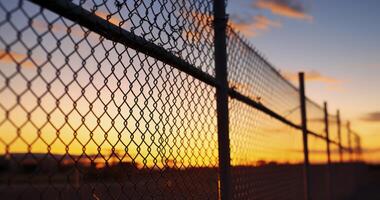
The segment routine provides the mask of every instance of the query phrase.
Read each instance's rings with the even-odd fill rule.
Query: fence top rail
[[[73,3],[63,0],[51,1],[47,2],[43,0],[28,0],[34,3],[53,11],[67,18],[77,22],[95,32],[109,39],[126,45],[164,62],[212,86],[217,87],[219,85],[216,79],[212,76],[190,64],[168,51],[164,48],[145,40],[145,39],[125,30],[118,26],[110,23],[106,20],[92,13]],[[234,98],[246,103],[296,129],[301,129],[300,125],[295,124],[277,113],[258,102],[230,88],[229,94]],[[244,46],[256,56],[263,61],[268,68],[279,78],[285,83],[296,91],[300,90],[289,81],[266,59],[239,33],[230,26],[228,26],[228,31],[236,36],[239,41],[241,41]],[[327,140],[325,136],[316,133],[312,131],[308,130],[308,133],[322,139]],[[319,108],[322,109],[320,105],[313,101],[307,98],[308,101]],[[330,140],[331,143],[337,143],[334,141]]]
[[[292,83],[283,76],[278,69],[273,66],[241,33],[229,24],[228,23],[228,28],[229,34],[233,34],[244,46],[246,48],[265,63],[265,65],[281,79],[285,83],[293,89],[298,92],[299,88]],[[273,117],[294,128],[299,129],[301,128],[300,125],[295,124],[266,107],[265,106],[250,99],[244,99],[245,97],[238,92],[234,90],[230,91],[231,95],[236,98],[251,105],[252,104],[258,104],[253,106]],[[328,138],[324,135],[308,130],[308,134],[309,134],[339,146],[344,150],[346,150],[349,148],[343,146],[336,141]],[[314,101],[306,96],[306,101],[318,109],[322,111],[324,110],[323,106]],[[328,113],[328,118],[333,118],[334,120],[337,116],[336,114]],[[254,102],[248,102],[252,100]],[[353,131],[350,132],[353,133]]]
[[[156,59],[166,63],[212,86],[216,87],[218,84],[214,77],[199,69],[165,49],[165,48],[153,43],[118,26],[113,24],[89,11],[73,3],[66,0],[45,1],[43,0],[28,0],[36,4],[53,11],[63,16],[80,24],[112,41],[120,43],[145,54],[151,56]]]
[[[240,33],[232,27],[229,24],[229,30],[230,30],[232,34],[234,34],[243,45],[253,53],[267,65],[269,69],[273,72],[281,79],[292,88],[297,91],[298,91],[298,88],[286,79],[279,71],[279,70],[274,67],[258,50]]]
[[[273,72],[283,81],[289,86],[296,91],[297,91],[300,89],[284,77],[278,69],[265,58],[262,53],[257,50],[244,36],[237,30],[235,30],[229,23],[228,30],[232,33],[230,34],[234,34],[241,43],[250,51],[256,56],[263,61],[268,68]],[[323,106],[320,105],[306,96],[306,98],[307,102],[308,102],[315,106],[321,110],[323,110]]]

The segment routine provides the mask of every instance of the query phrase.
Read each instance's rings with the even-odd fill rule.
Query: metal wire
[[[307,120],[308,130],[312,131],[318,134],[318,135],[325,136],[324,116],[324,111],[322,107],[315,103],[310,100],[307,100],[306,102],[307,116]]]
[[[213,0],[71,0],[18,0],[12,1],[0,0],[0,194],[3,199],[217,199],[220,193],[218,173],[218,153],[216,89],[222,85],[215,78]],[[287,80],[236,31],[227,27],[227,54],[229,107],[232,189],[234,199],[300,199],[304,195],[302,165],[303,160],[299,91]],[[317,163],[325,163],[325,137],[323,119],[323,109],[311,100],[307,100],[308,124],[311,137],[311,159]],[[336,116],[329,117],[333,160],[338,163],[339,149],[344,149],[344,162],[359,160],[361,151],[360,138],[357,134],[349,134],[348,128],[342,128],[342,142],[338,141]],[[351,160],[348,145],[348,136],[352,141]]]
[[[283,198],[290,199],[302,199],[303,195],[303,170],[302,166],[303,158],[302,143],[301,134],[297,133],[297,130],[282,123],[236,100],[230,100],[231,114],[231,155],[233,168],[232,170],[234,199],[279,199]]]
[[[144,54],[109,40],[61,16],[26,1],[2,2],[1,7],[0,38],[2,67],[1,72],[1,121],[0,125],[1,137],[0,149],[9,167],[9,172],[1,176],[2,183],[6,183],[6,187],[1,186],[1,192],[8,199],[18,198],[43,199],[97,198],[102,199],[129,198],[190,198],[199,199],[216,198],[217,183],[216,168],[217,161],[215,108],[214,97],[215,89],[170,66]],[[166,8],[168,2],[155,1],[153,5],[123,3],[122,7],[130,11],[117,10],[117,5],[110,1],[98,4],[94,1],[75,2],[88,9],[93,13],[123,27],[130,23],[130,29],[143,35],[147,40],[165,43],[165,48],[172,46],[171,52],[180,51],[182,58],[201,63],[204,70],[213,71],[207,64],[208,57],[202,56],[203,60],[196,60],[197,55],[208,51],[206,45],[202,40],[202,48],[198,48],[197,43],[178,41],[173,45],[174,38],[183,38],[183,33],[176,29],[180,21],[191,16],[200,18],[199,23],[206,23],[201,16],[197,16],[194,12],[208,11],[203,2],[194,2],[194,7],[183,5],[178,2]],[[164,21],[165,12],[170,12],[174,21],[170,22]],[[147,23],[152,16],[155,20],[152,24],[134,24],[134,20]],[[198,24],[191,24],[195,30],[202,27]],[[169,33],[165,30],[170,27],[177,31]],[[183,9],[194,9],[193,13],[188,10],[184,13]],[[207,34],[200,31],[202,37]],[[194,49],[200,50],[198,54]]]
[[[259,103],[264,105],[275,112],[284,117],[288,120],[296,124],[300,124],[299,99],[298,90],[281,76],[257,51],[231,28],[228,28],[228,49],[229,83],[231,88]]]

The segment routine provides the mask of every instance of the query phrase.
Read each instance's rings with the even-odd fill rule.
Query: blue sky
[[[307,80],[307,95],[321,105],[324,100],[328,100],[331,113],[340,108],[343,118],[351,120],[353,128],[363,135],[364,146],[371,148],[379,148],[380,138],[380,104],[379,81],[380,67],[380,41],[378,37],[380,30],[379,22],[380,16],[380,0],[374,0],[278,0],[230,0],[228,6],[228,12],[234,26],[242,31],[251,41],[285,77],[292,81],[299,71],[305,71]],[[70,38],[65,37],[62,50],[53,52],[55,66],[64,65],[63,54],[69,54],[74,45]],[[34,29],[40,34],[49,30],[46,21],[54,21],[58,16],[48,14],[45,20],[40,16],[34,19]],[[22,61],[27,55],[26,47],[18,43],[12,46],[13,56]],[[16,39],[16,32],[6,23],[0,31],[0,35],[5,36],[8,43]],[[67,28],[61,19],[54,23],[52,33],[56,36],[63,36],[67,34]],[[28,25],[25,14],[19,13],[12,15],[12,22],[21,28]],[[47,56],[45,51],[40,47],[34,49],[31,58],[41,64]],[[23,35],[23,39],[29,47],[36,43],[36,36],[28,30]],[[56,39],[46,33],[41,45],[55,49],[55,45],[48,45],[54,43]],[[79,39],[83,31],[78,25],[71,27],[72,38]],[[81,58],[75,55],[70,57],[72,66],[81,67]],[[89,55],[88,46],[84,46],[78,50],[80,55]],[[96,14],[105,19],[108,14],[100,8]],[[114,14],[110,22],[116,24],[120,24],[120,18]],[[37,6],[27,11],[29,15],[40,12]],[[86,61],[88,65],[95,66],[97,61],[92,59]],[[101,49],[96,52],[101,57],[106,53]],[[111,58],[117,59],[117,52],[111,52]],[[72,78],[71,72],[66,74],[67,78]],[[31,74],[38,72],[28,69]],[[34,65],[30,61],[23,64]],[[10,3],[7,7],[16,7]],[[128,28],[128,22],[122,26]],[[26,84],[20,81],[19,80],[17,84]],[[92,46],[98,41],[93,40]],[[49,72],[48,67],[43,72]],[[90,34],[89,38],[96,36]],[[16,64],[11,59],[11,64]],[[134,20],[140,21],[140,17]],[[3,58],[3,62],[8,60]],[[50,66],[50,70],[55,70]],[[73,25],[66,20],[68,24]]]
[[[228,12],[232,21],[239,25],[245,25],[236,27],[249,30],[241,30],[243,34],[248,35],[253,45],[259,49],[277,69],[286,74],[293,74],[299,71],[303,71],[310,74],[314,74],[313,78],[307,81],[307,95],[320,104],[326,99],[334,113],[339,108],[345,118],[351,120],[354,128],[363,130],[363,135],[367,135],[379,142],[380,138],[377,133],[380,128],[380,95],[379,91],[380,83],[379,77],[380,73],[380,21],[380,1],[376,0],[302,0],[240,0],[228,2]],[[362,120],[367,117],[371,116],[371,120]]]

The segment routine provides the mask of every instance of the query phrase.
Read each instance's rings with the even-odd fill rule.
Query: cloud
[[[119,26],[123,21],[116,15],[110,15],[110,14],[103,11],[96,11],[95,14],[96,15],[109,22],[117,26]]]
[[[248,37],[253,37],[258,35],[263,32],[267,31],[271,28],[277,28],[282,27],[282,23],[278,21],[272,20],[263,15],[258,15],[250,17],[243,17],[239,15],[231,15],[229,22],[229,25],[234,29],[239,31]],[[213,17],[204,13],[197,12],[193,12],[191,16],[190,16],[194,22],[194,25],[183,29],[182,32],[183,37],[187,38],[187,40],[194,42],[198,42],[202,39],[202,35],[205,32],[213,32],[207,29],[212,26],[204,26],[207,24],[212,24]],[[203,28],[199,30],[199,27]]]
[[[190,41],[194,43],[199,43],[202,38],[202,34],[201,32],[193,31],[188,31],[184,30],[183,33],[183,37],[187,39],[187,41]]]
[[[362,152],[367,153],[380,153],[380,148],[366,148],[362,149]]]
[[[68,26],[60,22],[55,22],[51,24],[48,24],[48,22],[40,20],[33,20],[32,24],[33,28],[40,32],[43,32],[50,31],[54,33],[67,34],[68,32]],[[84,35],[84,33],[82,29],[74,28],[72,26],[70,32],[72,36],[83,37]]]
[[[212,32],[212,26],[209,26],[212,24],[213,20],[213,16],[206,13],[196,12],[192,12],[190,16],[189,16],[193,22],[194,23],[183,28],[181,28],[182,36],[184,39],[185,37],[187,41],[192,43],[197,44],[203,40],[207,40],[208,34]]]
[[[49,29],[53,32],[58,33],[62,33],[66,34],[68,31],[69,26],[66,25],[60,22],[55,22],[51,24],[48,24],[48,22],[41,20],[36,19],[38,20],[33,20],[32,25],[36,30],[43,32],[48,31]],[[123,22],[117,15],[110,15],[107,13],[103,11],[96,11],[94,14],[103,19],[108,21],[108,22],[117,26],[121,26],[122,25],[126,26],[127,29],[129,24],[125,25],[126,23],[127,22]],[[75,36],[82,37],[84,36],[85,32],[81,29],[71,27],[70,33]]]
[[[282,25],[279,21],[275,21],[268,18],[262,15],[258,15],[254,16],[251,18],[243,18],[237,15],[232,15],[231,17],[230,26],[238,30],[248,37],[252,37],[257,36],[260,32],[267,31],[272,27],[278,28],[282,26]]]
[[[32,27],[40,31],[47,31],[49,27],[48,28],[48,23],[46,21],[38,20],[33,20]],[[50,27],[53,32],[65,32],[67,31],[67,27],[60,23],[54,23],[50,25],[52,27]]]
[[[19,63],[22,67],[31,68],[35,66],[28,58],[29,57],[25,54],[23,54],[15,52],[7,52],[3,50],[0,50],[0,62],[4,63],[5,64],[14,64]]]
[[[361,116],[361,120],[371,122],[380,122],[380,111],[376,111],[378,112],[374,112],[368,113],[362,117]]]
[[[297,0],[258,0],[254,3],[254,7],[261,9],[269,10],[271,12],[276,15],[282,16],[295,19],[311,21],[314,20],[312,16],[306,13],[306,10],[303,4]]]
[[[314,70],[307,72],[305,72],[305,80],[310,81],[326,83],[332,84],[341,82],[341,81],[332,77],[327,76],[323,75],[319,72]],[[294,82],[298,81],[298,73],[286,71],[281,73],[284,77],[285,78],[290,81],[294,81]]]

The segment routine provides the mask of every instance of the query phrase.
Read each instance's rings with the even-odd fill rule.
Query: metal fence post
[[[299,76],[299,82],[300,102],[301,118],[303,138],[304,161],[304,198],[305,200],[309,200],[310,198],[310,178],[309,174],[310,168],[309,160],[308,143],[308,137],[307,139],[308,131],[307,126],[306,105],[305,89],[304,78],[304,73],[300,71]]]
[[[226,33],[227,20],[225,0],[214,0],[214,27],[215,67],[215,72],[218,85],[216,89],[217,115],[218,141],[219,170],[219,178],[218,191],[219,199],[224,200],[228,200],[232,198],[231,176],[230,155],[229,128],[228,98],[227,62]]]
[[[337,110],[337,127],[338,135],[339,151],[340,163],[344,162],[343,161],[342,147],[341,134],[341,123],[340,112],[341,111]]]
[[[358,141],[358,161],[361,162],[362,162],[362,154],[361,139],[360,137],[359,134],[357,139]]]
[[[324,102],[324,116],[325,130],[326,136],[327,154],[327,174],[326,178],[327,190],[327,199],[331,199],[332,195],[332,191],[331,176],[331,160],[330,147],[329,128],[328,111],[327,102]]]
[[[347,123],[347,133],[348,145],[349,157],[349,161],[352,162],[352,149],[351,138],[351,134],[352,136],[350,125],[351,127],[349,120]]]
[[[359,162],[359,135],[355,133],[353,134],[354,138],[354,144],[355,142],[353,149],[354,156],[354,160],[355,162]]]

